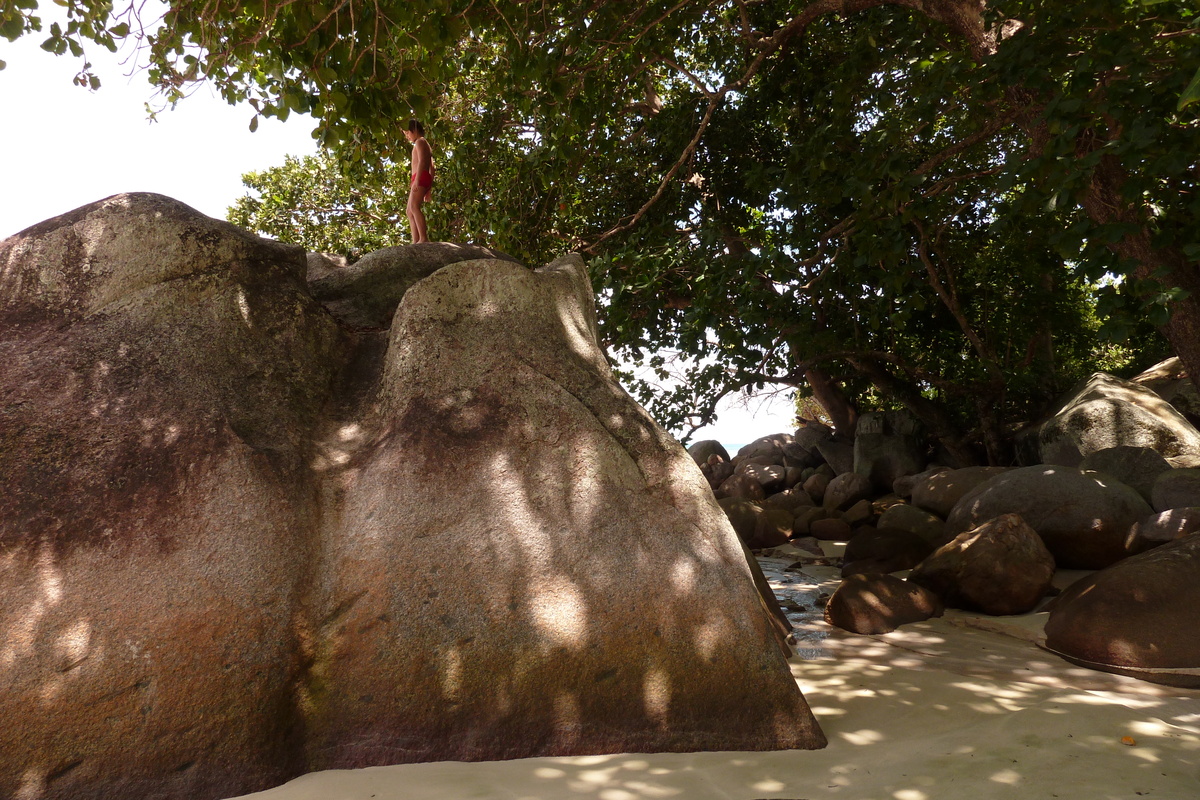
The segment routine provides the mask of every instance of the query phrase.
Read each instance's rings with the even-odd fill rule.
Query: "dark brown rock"
[[[1039,534],[1060,568],[1099,569],[1127,556],[1126,542],[1132,525],[1150,514],[1152,510],[1135,490],[1102,473],[1086,472],[1070,467],[1043,465],[1009,470],[988,480],[963,497],[947,519],[946,536],[954,536],[1004,514],[1016,513]]]
[[[736,469],[736,473],[752,478],[760,484],[765,494],[775,493],[783,489],[786,475],[786,469],[780,465],[759,463],[752,461],[747,461],[739,465]]]
[[[794,535],[805,535],[810,534],[811,524],[818,520],[829,518],[829,512],[818,506],[815,507],[799,508],[795,514],[793,524],[793,531]]]
[[[799,487],[770,495],[763,502],[764,507],[774,507],[787,509],[795,514],[802,509],[814,506],[812,499]]]
[[[1006,514],[962,534],[938,549],[913,569],[908,580],[926,587],[938,595],[947,606],[998,615],[1021,614],[1033,610],[1050,589],[1055,570],[1055,561],[1037,533],[1016,514]]]
[[[727,462],[731,461],[730,456],[726,449],[718,440],[700,440],[688,446],[688,452],[698,464],[708,463],[711,456],[717,456],[721,462]]]
[[[1123,561],[1075,582],[1055,599],[1045,628],[1046,648],[1076,664],[1174,686],[1200,688],[1200,639],[1195,634],[1200,621],[1200,536],[1193,534]]]
[[[1161,512],[1177,508],[1183,508],[1200,506],[1200,469],[1173,469],[1159,474],[1153,483],[1151,491],[1151,504],[1155,511]]]
[[[919,536],[929,543],[941,542],[944,532],[945,522],[932,513],[908,504],[899,503],[891,506],[880,515],[878,522],[879,528],[908,531]]]
[[[942,604],[935,595],[922,587],[889,575],[866,575],[857,574],[846,577],[828,601],[824,614],[828,623],[844,630],[860,634],[871,635],[891,632],[901,625],[922,621],[943,614]]]
[[[845,541],[851,538],[852,534],[851,527],[843,520],[839,518],[822,518],[811,521],[807,529],[810,535],[820,540],[833,541]]]
[[[753,542],[747,545],[753,548],[763,548],[779,546],[787,542],[793,533],[793,515],[786,510],[777,508],[766,508],[758,517],[755,532],[755,537]]]
[[[806,493],[810,495],[815,503],[822,504],[824,496],[831,479],[826,475],[818,472],[810,476],[803,482],[802,487]]]
[[[743,474],[735,473],[721,483],[719,487],[715,490],[718,497],[736,497],[756,501],[761,501],[765,499],[766,493],[761,483],[753,477]]]
[[[1119,446],[1098,450],[1084,457],[1079,465],[1080,469],[1102,472],[1135,489],[1147,502],[1151,502],[1152,489],[1156,479],[1161,474],[1170,470],[1171,466],[1163,456],[1153,449],[1143,447]]]
[[[1128,551],[1136,554],[1200,531],[1200,507],[1185,507],[1172,509],[1154,514],[1136,523],[1131,529],[1127,546]]]
[[[911,497],[913,505],[930,512],[945,520],[959,500],[981,484],[1006,471],[1004,467],[967,467],[954,470],[942,470],[926,473],[914,481]]]
[[[933,551],[933,546],[916,534],[899,530],[867,530],[858,533],[851,538],[846,547],[844,559],[847,564],[860,561],[869,560],[892,566],[884,571],[889,572],[913,568]]]
[[[822,502],[825,508],[832,510],[840,510],[848,508],[859,501],[869,497],[872,489],[870,480],[864,476],[850,472],[839,475],[831,480],[824,493]]]

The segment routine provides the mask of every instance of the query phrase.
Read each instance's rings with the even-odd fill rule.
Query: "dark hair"
[[[426,134],[423,126],[417,119],[410,119],[408,123],[407,130],[418,133],[422,137]]]

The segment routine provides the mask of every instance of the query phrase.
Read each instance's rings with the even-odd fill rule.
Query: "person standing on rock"
[[[422,204],[431,199],[431,191],[435,170],[432,160],[431,146],[425,138],[423,125],[417,119],[410,119],[405,134],[406,139],[413,144],[411,160],[411,177],[410,190],[406,210],[414,243],[428,242],[426,219],[422,210]]]

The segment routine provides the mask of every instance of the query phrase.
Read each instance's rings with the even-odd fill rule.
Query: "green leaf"
[[[1177,111],[1181,111],[1185,108],[1193,103],[1200,101],[1200,68],[1197,71],[1189,84],[1185,89],[1179,100],[1177,107]]]
[[[249,131],[253,133],[258,129],[259,121],[259,116],[255,115],[251,120],[249,124]]]

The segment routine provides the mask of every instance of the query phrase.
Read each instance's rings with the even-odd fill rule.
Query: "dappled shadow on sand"
[[[828,636],[831,655],[815,660],[792,659],[793,671],[831,743],[823,751],[746,753],[723,752],[547,758],[473,764],[449,762],[312,774],[255,797],[259,800],[416,800],[452,798],[635,800],[641,798],[781,798],[877,800],[935,800],[965,798],[1052,798],[1102,800],[1193,797],[1200,775],[1200,694],[1070,667],[1026,643],[990,631],[966,630],[954,621],[938,620],[881,637]]]

